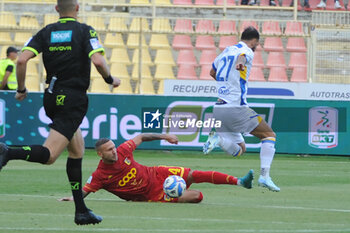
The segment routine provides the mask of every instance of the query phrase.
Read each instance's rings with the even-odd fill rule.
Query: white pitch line
[[[43,195],[39,195],[21,194],[0,194],[0,196],[18,197],[38,198],[56,199],[62,198],[64,196],[57,196]],[[101,201],[118,201],[118,199],[114,198],[113,199],[103,198],[93,198],[89,197],[88,200]],[[68,193],[67,197],[69,195]]]
[[[266,224],[266,221],[254,221],[250,220],[244,221],[245,220],[223,219],[213,219],[193,218],[189,218],[167,217],[156,217],[132,216],[120,215],[122,216],[114,215],[103,216],[106,219],[115,219],[119,220],[124,219],[128,220],[129,219],[152,221],[172,221],[176,220],[178,222],[202,222],[209,223],[207,222],[218,223],[231,223],[236,224],[234,223],[247,224]],[[269,224],[282,225],[307,225],[308,227],[312,225],[316,226],[331,227],[348,226],[345,224],[310,222],[305,223],[286,221],[287,222],[279,221],[270,221]],[[0,212],[0,215],[17,215],[24,216],[28,215],[32,216],[55,217],[73,218],[75,216],[70,214],[38,213],[32,213],[34,212],[29,213],[5,212]]]
[[[322,211],[331,212],[335,212],[350,213],[350,209],[338,209],[318,208],[311,207],[295,206],[283,206],[263,205],[255,205],[251,207],[254,208],[258,208],[256,207],[265,208],[284,209],[301,210]],[[50,196],[38,195],[18,194],[0,194],[0,196],[10,196],[10,197],[14,196],[19,197],[38,198],[57,199],[63,197],[61,196]],[[229,203],[203,203],[200,205],[206,205],[227,206],[232,206],[236,207],[237,206],[241,206],[241,205]],[[99,201],[118,201],[121,203],[126,203],[128,202],[121,201],[115,198],[116,199],[102,198],[93,198],[89,197],[88,200]]]
[[[337,212],[350,213],[350,211],[349,209],[345,210],[347,209],[330,209],[320,208],[306,207],[290,206],[268,206],[268,208],[286,209],[290,209],[305,210],[311,210],[320,211]],[[265,207],[267,207],[266,205]]]
[[[348,209],[337,209],[319,208],[310,207],[294,206],[282,206],[264,205],[255,205],[251,207],[254,208],[268,208],[283,209],[302,210],[321,211],[333,212],[337,212],[350,213],[350,210]],[[240,206],[240,205],[229,203],[206,203],[207,205],[226,206]]]
[[[46,232],[59,231],[68,232],[66,231],[75,232],[81,231],[86,232],[123,232],[127,231],[134,232],[218,232],[222,233],[227,232],[234,232],[232,233],[239,232],[248,233],[252,232],[271,233],[277,232],[290,233],[307,233],[330,232],[349,232],[350,229],[296,229],[292,230],[278,229],[262,229],[258,230],[254,229],[238,229],[224,230],[220,229],[216,230],[213,229],[209,230],[197,229],[199,230],[191,229],[173,229],[165,228],[167,229],[154,228],[150,229],[138,228],[96,228],[92,229],[84,228],[80,229],[74,228],[36,228],[30,227],[32,228],[8,227],[0,227],[0,230],[13,231],[42,231]]]

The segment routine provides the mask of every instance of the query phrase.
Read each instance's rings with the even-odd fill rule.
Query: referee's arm
[[[24,50],[19,57],[17,62],[16,73],[18,87],[17,88],[17,92],[15,97],[17,100],[21,100],[25,99],[27,95],[27,91],[25,87],[25,80],[27,64],[28,61],[36,55],[31,51],[27,50]]]
[[[114,86],[112,87],[117,87],[120,85],[120,81],[118,78],[111,76],[107,63],[105,59],[101,53],[97,52],[92,55],[91,58],[92,63],[94,64],[97,70],[108,84],[112,84]]]

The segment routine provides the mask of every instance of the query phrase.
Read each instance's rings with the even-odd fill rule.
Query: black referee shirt
[[[22,51],[27,50],[31,51],[36,55],[42,52],[43,54],[43,60],[47,75],[46,79],[46,83],[49,84],[53,76],[57,77],[56,85],[72,88],[78,90],[86,91],[88,89],[90,81],[90,76],[91,62],[90,58],[94,53],[99,52],[104,53],[104,49],[99,42],[96,31],[90,26],[78,22],[73,18],[60,18],[59,22],[48,25],[42,29],[28,41]]]

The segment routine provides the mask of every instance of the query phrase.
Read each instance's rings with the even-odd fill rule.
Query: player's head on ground
[[[117,160],[117,155],[116,148],[114,142],[107,138],[100,138],[95,144],[95,149],[98,155],[102,159],[104,163],[111,164],[116,162]]]
[[[16,60],[18,55],[18,51],[20,51],[15,48],[10,46],[11,47],[8,47],[6,52],[7,58],[11,59],[12,60]]]
[[[241,41],[245,42],[248,46],[249,47],[250,47],[254,52],[256,48],[259,44],[259,41],[260,37],[259,33],[255,27],[250,26],[246,28],[245,29],[241,36]]]
[[[60,15],[60,17],[76,17],[78,13],[79,9],[79,7],[78,0],[57,0],[56,10]]]

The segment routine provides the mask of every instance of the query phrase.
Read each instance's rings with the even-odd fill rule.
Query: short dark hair
[[[14,47],[11,46],[7,48],[6,55],[9,56],[9,54],[13,52],[18,53],[19,50]]]
[[[66,13],[70,12],[74,10],[76,5],[78,4],[77,0],[57,0],[57,5],[61,13]]]
[[[245,29],[243,32],[241,36],[241,40],[247,40],[258,39],[259,41],[260,36],[258,30],[252,26],[250,26],[246,28]]]
[[[109,141],[111,140],[107,138],[102,138],[98,140],[95,144],[95,149],[98,150],[100,146],[108,142]]]

